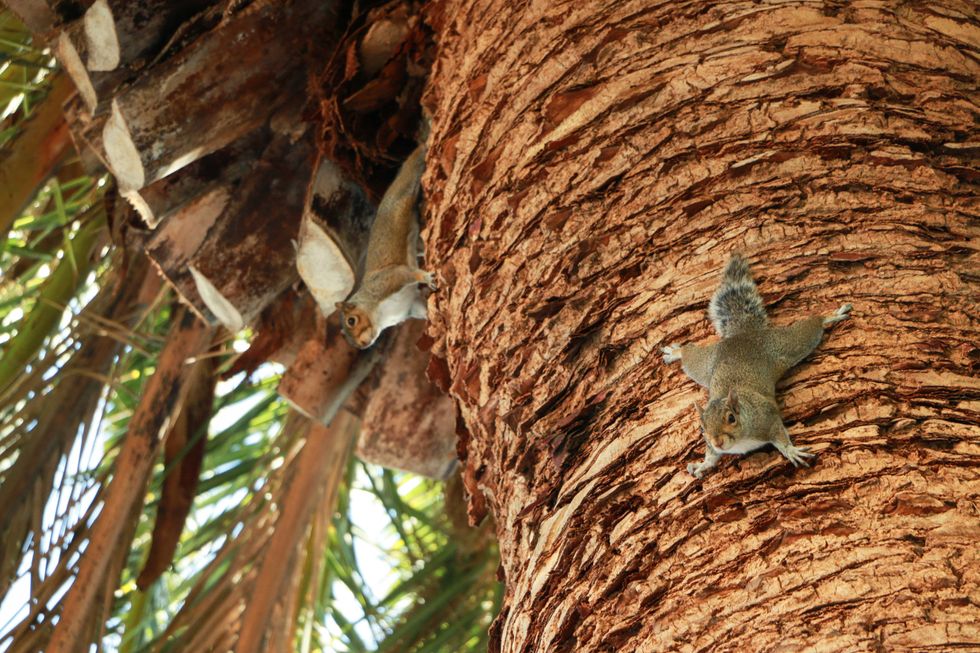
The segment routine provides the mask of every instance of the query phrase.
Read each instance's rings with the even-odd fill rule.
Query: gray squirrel
[[[411,318],[426,319],[426,304],[417,284],[425,284],[435,289],[433,274],[418,268],[419,242],[419,225],[417,205],[421,177],[425,167],[425,146],[420,144],[407,158],[381,200],[369,234],[363,274],[358,288],[347,301],[337,303],[335,307],[341,311],[341,324],[344,334],[353,345],[362,349],[370,347],[383,330]]]
[[[783,423],[775,397],[775,384],[786,372],[805,358],[819,345],[825,328],[848,317],[852,306],[845,302],[831,317],[811,316],[788,326],[770,326],[763,302],[744,257],[736,253],[731,256],[724,270],[720,285],[710,302],[708,314],[722,340],[710,345],[672,345],[662,348],[665,364],[680,360],[685,374],[710,391],[706,408],[697,407],[706,447],[704,462],[688,465],[687,470],[698,479],[716,466],[722,454],[743,454],[771,444],[795,466],[808,466],[806,459],[814,456],[806,448],[794,446]]]

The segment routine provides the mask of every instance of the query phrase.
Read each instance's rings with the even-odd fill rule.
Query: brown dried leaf
[[[341,167],[345,175],[366,189],[373,200],[379,199],[396,171],[397,165],[414,147],[421,114],[420,98],[433,55],[431,35],[421,19],[419,3],[403,0],[395,0],[363,13],[352,21],[333,57],[314,81],[320,97],[321,129],[318,142],[321,153]]]

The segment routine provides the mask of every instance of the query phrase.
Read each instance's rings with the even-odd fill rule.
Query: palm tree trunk
[[[429,14],[440,47],[427,99],[434,125],[426,179],[426,257],[441,286],[430,309],[434,376],[451,390],[466,425],[461,441],[472,519],[492,509],[497,524],[507,599],[492,632],[492,651],[948,650],[978,646],[980,395],[977,120],[978,18],[973,3],[727,2],[524,3],[444,0]],[[692,404],[704,394],[678,370],[661,363],[658,346],[712,338],[704,311],[726,256],[735,249],[749,254],[774,322],[781,324],[852,301],[855,311],[780,387],[784,418],[795,440],[820,454],[813,469],[795,470],[773,450],[727,460],[701,482],[684,470],[704,453]]]

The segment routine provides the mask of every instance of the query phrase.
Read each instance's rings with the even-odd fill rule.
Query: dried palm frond
[[[329,406],[334,421],[324,427],[294,413],[276,393],[281,370],[266,363],[259,351],[230,372],[232,351],[241,351],[248,334],[214,333],[189,316],[150,265],[138,238],[119,237],[120,217],[105,199],[112,180],[87,174],[70,147],[61,106],[73,90],[44,46],[35,46],[28,31],[6,11],[0,14],[0,359],[0,649],[25,652],[70,650],[87,642],[125,653],[179,651],[478,651],[486,649],[486,630],[500,602],[496,554],[487,526],[474,530],[446,513],[460,498],[444,499],[442,483],[359,463],[352,453],[360,422],[338,396]],[[358,374],[366,374],[373,361],[356,358]]]

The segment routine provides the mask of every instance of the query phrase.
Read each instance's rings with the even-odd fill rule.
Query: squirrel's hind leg
[[[775,327],[770,330],[767,344],[773,365],[774,382],[809,355],[819,345],[826,327],[848,318],[852,307],[850,303],[844,303],[832,315],[825,317],[813,316],[799,321],[791,325],[780,327]]]
[[[770,330],[766,342],[766,347],[773,363],[774,382],[778,380],[784,373],[807,357],[820,343],[823,333],[823,318],[815,315],[787,326],[775,327]]]
[[[693,345],[686,345],[682,346],[674,344],[662,348],[664,362],[668,364],[680,360],[685,373],[700,385],[705,387],[709,385],[714,364],[717,344],[703,346]]]

